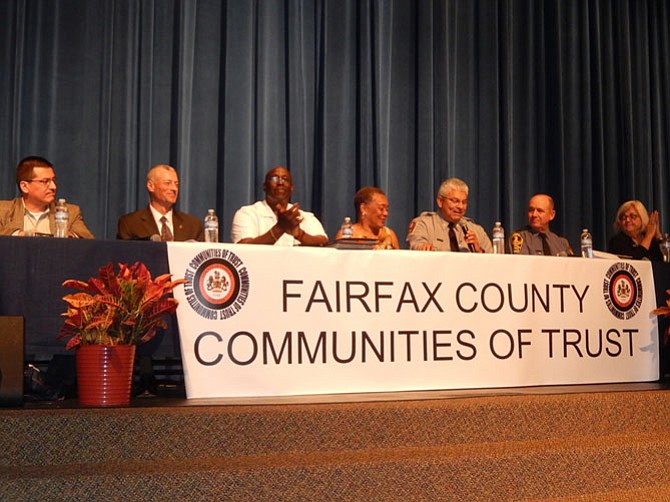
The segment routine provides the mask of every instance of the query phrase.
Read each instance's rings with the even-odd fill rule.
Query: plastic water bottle
[[[341,226],[341,229],[340,234],[342,239],[349,239],[353,238],[353,229],[351,221],[351,219],[348,215],[347,217],[345,217]]]
[[[581,253],[582,257],[589,258],[593,258],[593,248],[592,237],[588,229],[583,229],[581,233],[580,241],[581,249]]]
[[[663,257],[663,261],[667,263],[670,262],[670,235],[664,232],[661,239],[660,246]]]
[[[214,209],[208,209],[207,214],[204,219],[204,234],[205,242],[219,242],[219,225],[218,218],[215,213]]]
[[[55,226],[54,233],[54,237],[61,238],[68,238],[69,211],[68,210],[65,199],[58,199],[55,209],[54,216]]]
[[[496,221],[492,231],[493,254],[505,254],[505,236],[504,229],[499,221]]]

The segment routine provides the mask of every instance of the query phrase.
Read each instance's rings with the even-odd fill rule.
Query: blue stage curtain
[[[421,211],[433,209],[435,191],[441,179],[457,175],[471,187],[469,214],[489,230],[495,220],[502,220],[508,232],[525,224],[527,197],[545,191],[555,197],[558,214],[553,226],[576,246],[581,227],[591,228],[597,248],[604,248],[612,232],[611,221],[619,203],[634,197],[661,211],[663,230],[670,230],[669,176],[670,116],[670,3],[656,0],[283,0],[2,0],[0,8],[0,199],[16,196],[13,169],[20,158],[31,153],[45,156],[56,163],[60,195],[82,206],[89,226],[99,238],[115,238],[117,217],[148,203],[143,181],[148,167],[159,162],[174,165],[181,174],[180,209],[201,216],[214,207],[223,224],[222,236],[226,241],[235,209],[261,198],[263,174],[274,165],[288,165],[295,176],[294,200],[318,214],[332,238],[344,215],[353,214],[353,193],[368,183],[387,190],[391,212],[388,223],[403,240],[409,220]]]

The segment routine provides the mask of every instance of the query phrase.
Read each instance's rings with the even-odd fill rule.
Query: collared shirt
[[[432,243],[437,251],[451,251],[449,236],[449,222],[444,218],[440,212],[423,212],[410,223],[406,239],[411,249],[418,249],[425,243]],[[465,240],[464,230],[462,224],[465,224],[469,230],[473,231],[476,235],[482,250],[486,253],[492,253],[493,250],[491,241],[483,227],[477,224],[472,220],[464,216],[459,223],[455,225],[454,229],[460,251],[465,252],[470,251]]]
[[[543,246],[543,241],[540,233],[528,227],[516,231],[510,235],[508,244],[511,254],[539,255],[544,255]],[[550,231],[544,232],[551,256],[573,256],[574,253],[567,239],[556,234]]]
[[[241,207],[235,214],[233,219],[231,231],[231,238],[234,243],[246,238],[254,238],[267,232],[278,222],[277,217],[264,198],[254,204]],[[307,233],[314,236],[319,235],[328,237],[322,225],[313,213],[301,209],[300,212],[301,221],[299,227]],[[301,243],[291,235],[284,233],[277,240],[274,245],[279,246],[297,246]],[[287,208],[293,207],[293,203],[288,203]]]
[[[157,227],[160,233],[163,224],[161,220],[164,215],[168,222],[166,222],[173,236],[174,234],[174,229],[172,216],[173,212],[171,208],[165,215],[159,213],[153,206],[149,205],[150,210],[155,221]]]
[[[50,234],[52,233],[49,220],[49,209],[42,212],[30,212],[25,206],[25,201],[22,199],[24,210],[23,229],[27,234],[32,235],[39,233],[44,234]],[[17,234],[18,230],[14,233]]]

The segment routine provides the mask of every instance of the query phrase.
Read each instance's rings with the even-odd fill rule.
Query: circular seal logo
[[[617,318],[622,320],[626,320],[630,319],[636,315],[642,303],[643,295],[642,281],[637,271],[633,265],[627,262],[620,262],[611,266],[606,273],[603,285],[604,300],[611,313]]]
[[[192,309],[203,318],[213,320],[228,319],[240,311],[247,299],[249,290],[249,279],[248,272],[241,259],[232,252],[226,249],[209,249],[199,253],[190,261],[185,274],[186,283],[184,287],[187,300]]]

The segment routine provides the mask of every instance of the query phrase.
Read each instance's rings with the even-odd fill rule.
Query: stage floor
[[[496,396],[516,396],[600,393],[623,392],[634,392],[670,390],[670,381],[665,380],[656,382],[620,383],[556,386],[446,390],[400,392],[335,394],[267,397],[242,397],[199,399],[187,399],[182,396],[175,397],[145,393],[131,398],[131,407],[180,407],[203,406],[258,406],[322,404],[377,402],[441,400],[450,399],[466,399]],[[80,407],[76,399],[66,399],[51,401],[28,401],[23,404],[23,409],[72,409]]]

